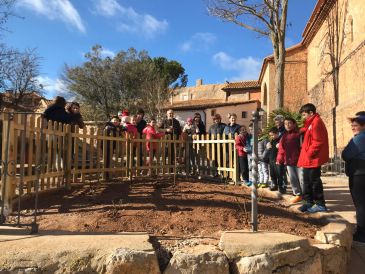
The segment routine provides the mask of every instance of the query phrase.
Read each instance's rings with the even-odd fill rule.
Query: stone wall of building
[[[365,110],[365,23],[362,19],[365,14],[365,6],[360,1],[352,0],[338,0],[316,34],[308,46],[308,82],[309,101],[316,105],[327,126],[329,134],[331,153],[333,153],[335,144],[340,151],[352,136],[347,117],[361,110]],[[339,63],[339,71],[338,78],[334,78],[333,67],[330,56]],[[338,54],[334,49],[330,41],[334,37],[338,37],[340,42]],[[337,23],[339,29],[339,33],[335,35],[330,31],[329,26]],[[334,92],[338,87],[338,93]]]
[[[286,57],[284,87],[284,107],[296,112],[304,102],[308,102],[307,91],[307,72],[306,68],[307,64],[307,55],[305,47],[300,47],[296,49],[288,51]],[[269,61],[266,67],[261,84],[261,96],[262,108],[269,113],[276,108],[275,106],[276,102],[275,83],[275,66],[273,61]],[[266,102],[265,99],[265,84],[267,89],[266,94]]]
[[[250,93],[249,91],[245,92],[240,91],[236,92],[230,92],[230,94],[228,98],[227,99],[228,102],[233,101],[241,100],[242,101],[246,101],[250,100]]]
[[[275,67],[273,63],[272,62],[268,62],[267,66],[264,72],[261,83],[261,107],[266,111],[269,113],[271,110],[275,109],[275,89],[274,91],[275,83]]]
[[[221,89],[227,85],[225,84],[210,84],[208,85],[193,86],[181,88],[175,91],[174,94],[173,99],[173,103],[178,103],[178,102],[194,100],[199,99],[207,99],[205,98],[214,99],[225,99],[226,93]]]
[[[252,118],[252,112],[257,108],[257,104],[256,102],[252,102],[250,103],[240,104],[236,105],[226,106],[214,108],[216,113],[220,114],[222,117],[222,122],[227,123],[228,123],[228,114],[231,113],[236,113],[237,117],[237,124],[244,125],[248,127]],[[213,123],[213,118],[211,115],[213,108],[207,108],[205,112],[206,114],[206,119],[207,123],[206,124],[208,130]],[[246,113],[246,117],[244,119],[242,116],[243,111],[244,112]]]
[[[307,59],[306,48],[302,47],[295,50],[288,52],[286,58],[285,68],[284,91],[284,107],[292,111],[298,111],[303,104],[307,102],[307,73],[306,69],[307,65]]]

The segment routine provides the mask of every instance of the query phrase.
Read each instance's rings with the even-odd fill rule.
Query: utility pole
[[[257,190],[258,176],[258,156],[257,158],[258,152],[258,124],[260,119],[260,115],[259,110],[256,110],[252,112],[253,120],[252,118],[253,126],[253,134],[252,139],[253,137],[252,159],[251,167],[252,169],[252,183],[251,187],[252,189],[251,193],[252,203],[251,212],[252,210],[251,218],[252,230],[253,232],[257,232],[258,228],[258,204],[257,200],[258,194]]]

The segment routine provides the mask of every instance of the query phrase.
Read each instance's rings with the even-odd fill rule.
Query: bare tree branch
[[[276,108],[282,108],[283,106],[284,79],[285,57],[285,43],[288,1],[288,0],[213,0],[208,0],[208,10],[210,14],[219,18],[224,21],[231,22],[244,28],[255,32],[265,36],[269,37],[272,43],[276,70],[275,87],[277,96],[276,101]],[[250,19],[254,19],[253,23],[246,22]]]

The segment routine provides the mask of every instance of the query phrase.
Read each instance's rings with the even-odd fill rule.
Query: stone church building
[[[365,1],[353,0],[319,0],[302,34],[302,41],[298,44],[287,49],[286,54],[285,77],[284,106],[292,110],[298,110],[302,104],[310,102],[317,106],[318,111],[326,123],[329,135],[331,154],[338,152],[344,147],[352,136],[351,129],[347,118],[357,112],[365,109]],[[264,59],[259,79],[261,90],[261,100],[262,106],[268,113],[275,108],[275,94],[274,85],[275,69],[273,56],[269,56]]]

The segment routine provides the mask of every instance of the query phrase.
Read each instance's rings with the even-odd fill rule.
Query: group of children
[[[115,137],[123,132],[127,132],[133,138],[137,138],[137,134],[146,135],[146,140],[157,139],[163,137],[166,133],[158,131],[157,122],[155,118],[150,118],[148,124],[144,119],[144,111],[141,109],[139,109],[136,115],[130,115],[128,110],[125,110],[118,112],[118,116],[113,116],[110,121],[106,123],[105,129],[107,130],[107,134]],[[156,154],[157,147],[157,143],[150,144],[150,142],[146,142],[146,149],[149,154],[150,150],[153,156]]]
[[[287,173],[288,173],[294,196],[292,203],[299,202],[302,198],[302,193],[301,189],[302,175],[301,169],[297,167],[298,160],[301,147],[301,136],[295,119],[279,115],[275,117],[276,126],[271,128],[268,133],[269,138],[263,135],[261,129],[257,129],[259,138],[258,145],[258,177],[257,186],[263,188],[268,187],[273,191],[279,190],[282,194],[286,193],[287,183]],[[245,126],[241,126],[239,133],[236,137],[235,142],[239,160],[240,174],[242,178],[242,182],[248,186],[252,185],[252,166],[251,168],[253,143],[252,128],[251,124],[248,132]]]
[[[294,196],[291,200],[292,204],[304,200],[298,211],[311,213],[327,211],[323,189],[323,184],[321,180],[321,166],[329,161],[329,154],[328,135],[326,127],[322,119],[316,111],[316,107],[313,104],[309,103],[302,106],[299,111],[305,124],[299,130],[295,118],[278,116],[274,118],[275,126],[268,131],[269,138],[265,139],[260,130],[259,132],[258,153],[258,171],[259,175],[258,186],[261,187],[269,186],[272,191],[279,190],[282,194],[286,193],[287,181],[287,174],[288,174]],[[250,164],[250,158],[252,154],[252,138],[251,134],[247,132],[245,128],[241,127],[239,136],[236,137],[236,147],[238,151],[240,167],[243,182],[249,185],[252,175]],[[269,182],[269,174],[272,182]]]

